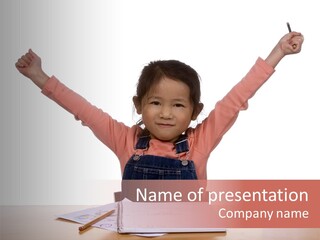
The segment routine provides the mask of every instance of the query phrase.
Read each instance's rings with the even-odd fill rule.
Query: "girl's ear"
[[[141,105],[140,101],[139,101],[137,96],[134,96],[132,99],[135,107],[136,109],[137,114],[141,114],[142,112]]]
[[[194,106],[193,115],[192,113],[192,118],[190,119],[195,120],[199,117],[198,116],[203,109],[204,105],[202,103],[198,103],[198,104]]]

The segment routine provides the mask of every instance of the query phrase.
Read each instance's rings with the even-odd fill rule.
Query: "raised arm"
[[[134,135],[135,129],[128,127],[122,123],[115,120],[107,113],[93,105],[80,95],[67,87],[56,78],[54,76],[50,77],[42,70],[40,57],[30,49],[27,53],[19,58],[15,65],[19,72],[31,80],[40,88],[42,93],[72,114],[73,114],[76,120],[80,120],[84,126],[86,126],[90,128],[97,138],[107,146],[119,156],[124,152],[125,146],[132,150],[134,145],[128,146],[126,138],[129,131],[133,132],[130,136]]]
[[[225,133],[229,130],[236,120],[240,111],[242,110],[246,110],[248,106],[248,101],[256,92],[271,76],[275,70],[274,69],[284,56],[299,53],[304,40],[301,33],[291,32],[282,37],[264,61],[259,57],[255,64],[241,81],[233,87],[225,97],[217,103],[214,109],[203,123],[196,128],[196,134],[200,134],[198,146],[202,146],[202,149],[198,150],[198,151],[210,153],[220,141]]]
[[[302,34],[297,32],[290,32],[282,37],[273,49],[265,60],[265,62],[274,68],[275,68],[280,61],[281,61],[284,56],[291,54],[295,54],[300,52],[304,39]]]
[[[42,89],[45,84],[49,78],[49,77],[42,69],[41,62],[41,58],[35,53],[30,49],[29,50],[29,51],[25,54],[21,56],[18,60],[15,65],[18,71],[25,76],[30,79],[41,89]]]

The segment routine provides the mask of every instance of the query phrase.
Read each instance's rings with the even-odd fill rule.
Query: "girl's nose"
[[[168,119],[172,118],[172,114],[171,109],[170,107],[163,106],[161,109],[160,116],[161,118]]]

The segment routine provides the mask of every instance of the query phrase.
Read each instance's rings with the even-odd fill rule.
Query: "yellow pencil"
[[[96,218],[80,227],[79,226],[79,231],[82,231],[88,228],[94,224],[109,216],[114,213],[115,210],[110,210],[112,211],[109,211]]]

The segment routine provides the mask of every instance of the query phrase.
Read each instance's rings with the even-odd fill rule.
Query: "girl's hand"
[[[19,58],[15,65],[18,71],[25,76],[33,81],[38,87],[42,88],[46,82],[49,78],[43,71],[41,65],[41,58],[35,53],[30,49],[28,52]]]
[[[300,52],[303,44],[304,38],[302,34],[297,32],[290,32],[282,37],[277,44],[273,49],[269,55],[265,60],[268,64],[270,64],[274,69],[284,56],[291,54],[295,54]]]
[[[304,39],[302,34],[297,32],[290,32],[281,38],[276,47],[278,47],[281,52],[285,55],[291,54],[295,54],[300,52]]]

